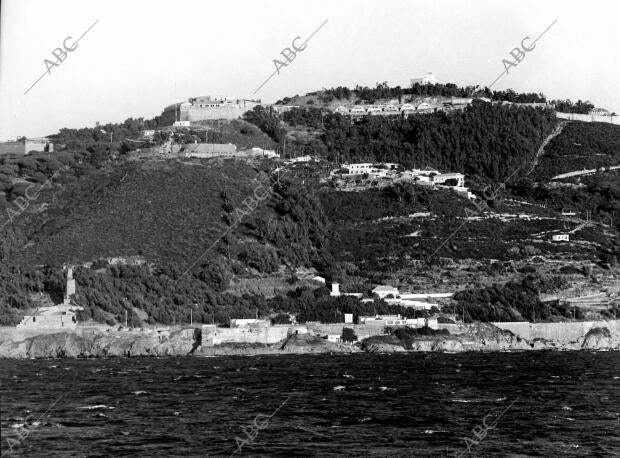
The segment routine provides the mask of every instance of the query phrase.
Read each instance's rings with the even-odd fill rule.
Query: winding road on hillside
[[[586,169],[578,171],[574,171],[558,175],[551,178],[551,180],[556,180],[573,177],[577,176],[588,175],[594,174],[598,172],[611,171],[615,170],[620,169],[620,165],[601,167],[597,169]]]
[[[544,150],[548,143],[555,137],[561,133],[564,128],[568,123],[568,121],[561,121],[550,135],[548,135],[539,148],[534,158],[530,169],[526,172],[525,176],[530,175],[538,164],[540,157],[544,154]]]

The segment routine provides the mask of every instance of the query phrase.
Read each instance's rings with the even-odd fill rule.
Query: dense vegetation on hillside
[[[49,265],[57,275],[63,263],[75,264],[111,257],[141,256],[153,264],[155,270],[147,275],[121,269],[117,274],[111,267],[109,276],[90,274],[88,269],[78,269],[76,276],[81,292],[81,304],[87,307],[86,316],[102,319],[104,315],[95,315],[96,310],[101,309],[115,316],[127,307],[127,300],[160,322],[171,322],[168,307],[174,308],[181,298],[195,297],[191,284],[180,283],[181,293],[172,288],[169,303],[152,302],[155,296],[148,296],[139,283],[165,282],[157,291],[167,288],[166,278],[199,280],[206,284],[205,290],[223,292],[231,275],[277,271],[283,265],[300,266],[329,261],[329,226],[317,197],[288,176],[269,175],[272,165],[267,161],[256,167],[242,161],[226,160],[215,164],[165,162],[136,164],[126,162],[78,176],[61,172],[53,189],[41,194],[19,218],[2,228],[1,275],[12,280],[0,284],[1,314],[16,316],[16,310],[33,306],[30,295],[39,291],[52,292],[40,277],[43,273],[32,266],[39,264]],[[234,305],[239,302],[239,313],[258,302],[221,297],[205,302],[203,290],[201,302]]]
[[[583,318],[581,311],[577,308],[572,308],[556,303],[542,303],[538,297],[540,292],[562,286],[562,280],[558,278],[547,280],[542,280],[528,275],[520,282],[511,282],[504,285],[494,285],[490,287],[461,291],[455,294],[454,298],[457,304],[444,308],[444,311],[460,316],[464,316],[465,322],[480,321],[484,322],[503,321],[541,321],[565,318]]]
[[[72,301],[85,309],[79,313],[79,320],[91,320],[111,324],[124,321],[126,311],[129,325],[139,326],[143,323],[189,323],[192,318],[194,322],[228,324],[231,318],[251,318],[290,313],[296,316],[298,321],[343,322],[343,313],[352,313],[356,316],[380,313],[398,313],[410,317],[425,315],[397,306],[391,306],[382,301],[363,304],[351,297],[330,297],[327,288],[314,289],[298,288],[285,297],[278,297],[268,300],[258,295],[244,295],[240,297],[225,292],[234,270],[240,267],[223,257],[209,257],[188,275],[183,275],[182,270],[172,265],[148,266],[108,265],[104,263],[95,263],[91,268],[79,267],[73,273],[79,288]],[[22,318],[24,309],[35,306],[29,294],[43,291],[61,298],[65,281],[65,275],[57,269],[28,268],[11,272],[11,282],[3,282],[3,299],[0,303],[0,325],[16,325]]]
[[[326,116],[324,120],[325,128],[324,141],[327,147],[329,159],[341,162],[396,162],[407,168],[430,166],[442,171],[462,172],[470,176],[477,176],[496,181],[502,180],[520,169],[524,169],[532,160],[538,147],[554,127],[556,120],[551,111],[531,108],[515,108],[492,105],[480,101],[463,111],[449,114],[441,113],[410,117],[406,119],[395,117],[367,117],[356,124],[337,114]]]
[[[554,100],[550,102],[555,108],[559,112],[571,113],[586,114],[590,113],[594,109],[594,105],[589,101],[583,102],[579,100],[575,103],[568,99],[564,100]]]
[[[511,270],[510,261],[563,252],[566,248],[549,242],[547,234],[532,241],[533,236],[578,225],[553,219],[554,211],[570,208],[620,220],[620,192],[618,174],[607,173],[581,179],[582,187],[556,188],[543,184],[551,176],[572,167],[607,165],[618,158],[620,127],[573,122],[551,142],[531,178],[523,177],[543,140],[557,124],[551,110],[476,103],[462,111],[409,117],[368,117],[357,122],[316,109],[294,109],[280,116],[272,109],[257,107],[238,121],[159,135],[152,143],[206,141],[270,147],[287,150],[343,162],[397,162],[408,168],[431,166],[443,171],[461,171],[477,195],[484,184],[512,178],[501,198],[515,198],[541,219],[503,221],[496,219],[466,221],[465,209],[476,210],[471,202],[452,192],[405,184],[357,192],[343,192],[320,182],[335,165],[327,162],[286,167],[284,172],[274,173],[281,161],[181,160],[130,161],[123,154],[140,145],[131,141],[144,129],[156,127],[158,121],[138,119],[86,129],[62,129],[53,141],[68,148],[59,152],[0,157],[0,288],[0,323],[16,324],[26,309],[40,305],[40,291],[60,300],[64,286],[63,263],[84,265],[74,270],[78,285],[77,303],[85,307],[80,317],[105,322],[124,321],[125,311],[132,322],[188,323],[191,309],[195,321],[225,323],[229,318],[296,314],[299,321],[342,321],[342,314],[398,313],[411,317],[414,312],[377,301],[363,305],[349,297],[331,298],[326,289],[298,288],[286,295],[268,299],[259,295],[238,293],[233,281],[281,276],[297,267],[312,267],[329,280],[342,281],[343,291],[368,291],[370,285],[386,281],[392,272],[424,263],[443,266],[455,259],[497,259],[487,268]],[[567,310],[533,300],[541,285],[535,282],[466,291],[457,297],[470,319],[493,320],[526,317],[533,305],[537,318],[567,316]],[[603,236],[599,227],[588,227],[576,235],[583,243],[569,247],[572,259],[593,259],[596,254],[611,264],[620,251]],[[468,96],[453,85],[415,86],[409,94],[427,95]],[[385,84],[374,89],[356,88],[355,97],[395,97]],[[489,93],[488,98],[517,101],[538,101],[535,94]],[[105,258],[130,256],[144,258],[141,266],[111,266]],[[486,203],[497,212],[518,212],[497,199]],[[291,273],[290,289],[301,286]],[[343,88],[335,88],[334,97],[346,94]]]
[[[544,154],[532,177],[540,181],[547,180],[557,175],[574,171],[620,165],[620,126],[608,123],[598,123],[570,122],[563,130],[561,135],[557,136],[546,146]]]
[[[430,166],[443,171],[456,171],[498,182],[519,170],[525,170],[534,158],[537,148],[552,130],[557,121],[551,110],[493,105],[482,102],[477,102],[463,111],[447,114],[442,112],[406,118],[396,117],[365,117],[362,121],[355,122],[341,115],[329,113],[322,116],[321,147],[315,149],[315,154],[326,155],[328,159],[339,163],[348,162],[396,162],[407,168]],[[283,139],[284,131],[277,113],[257,107],[253,112],[247,113],[245,119],[254,123],[275,139]],[[283,115],[283,119],[290,124],[318,128],[320,112],[316,109],[295,109]]]

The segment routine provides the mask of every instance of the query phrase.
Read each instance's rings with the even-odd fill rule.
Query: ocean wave
[[[78,410],[94,410],[115,409],[115,407],[102,404],[98,405],[90,405],[77,407]]]

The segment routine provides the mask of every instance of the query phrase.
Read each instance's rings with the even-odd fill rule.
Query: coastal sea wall
[[[280,342],[288,336],[297,333],[303,334],[309,332],[304,326],[296,326],[280,325],[265,327],[238,327],[228,328],[218,327],[211,325],[202,325],[202,346],[210,346],[228,343],[249,343],[272,344]]]
[[[604,321],[591,321],[571,322],[549,323],[511,322],[494,322],[492,324],[503,330],[507,330],[529,341],[536,339],[544,339],[564,343],[575,342],[584,337],[591,329],[598,328],[606,328],[610,331],[612,335],[620,335],[620,320],[608,320]]]
[[[385,334],[385,325],[328,324],[282,325],[269,327],[219,328],[207,325],[188,328],[120,329],[81,326],[75,330],[51,329],[47,330],[0,327],[0,358],[94,357],[129,356],[233,355],[342,352],[445,351],[455,352],[470,351],[577,350],[620,350],[620,320],[556,323],[502,322],[492,323],[440,324],[439,329],[448,329],[450,333],[413,336],[404,339],[394,334]],[[357,337],[358,344],[341,343],[336,339],[327,339],[331,336],[340,337],[344,327],[351,328]]]
[[[359,340],[385,334],[385,325],[376,324],[372,325],[307,323],[303,325],[277,325],[266,327],[244,327],[226,328],[207,325],[202,325],[202,346],[205,347],[229,343],[256,343],[268,345],[277,343],[292,335],[312,334],[325,337],[330,336],[341,336],[344,328],[351,328]]]

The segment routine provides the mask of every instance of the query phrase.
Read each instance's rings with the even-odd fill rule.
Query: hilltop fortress
[[[190,123],[206,120],[213,120],[226,119],[230,120],[239,118],[246,112],[261,104],[261,100],[243,99],[238,99],[233,97],[215,96],[192,97],[186,101],[170,105],[164,108],[161,118],[161,126],[184,125],[190,125]]]

